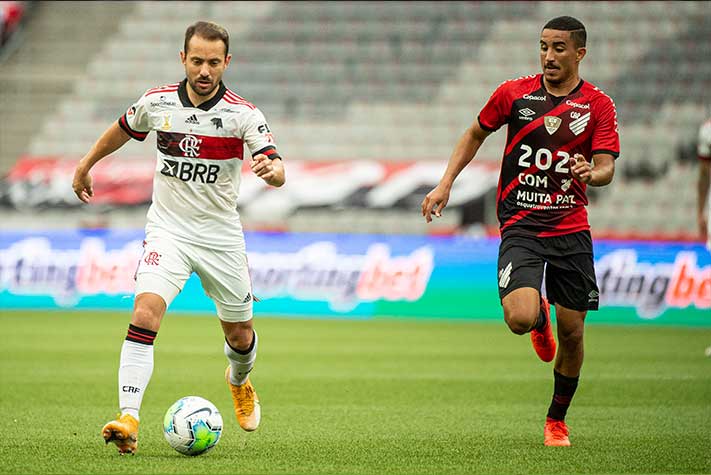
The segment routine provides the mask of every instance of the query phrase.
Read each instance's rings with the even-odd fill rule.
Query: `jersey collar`
[[[187,77],[179,84],[178,91],[179,99],[184,107],[189,107],[196,108],[207,111],[217,104],[222,98],[226,91],[226,87],[221,80],[217,93],[211,99],[196,106],[190,101],[187,91]]]
[[[540,83],[542,90],[543,88],[544,93],[551,97],[554,101],[557,99],[559,103],[563,99],[571,96],[577,92],[582,88],[584,84],[584,80],[581,78],[577,86],[566,95],[564,96],[555,96],[549,92],[545,86],[544,79],[543,75],[541,73],[540,78]]]

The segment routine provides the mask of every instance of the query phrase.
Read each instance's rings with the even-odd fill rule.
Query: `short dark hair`
[[[221,40],[225,46],[225,57],[227,56],[229,49],[229,34],[225,28],[213,22],[199,21],[188,27],[185,33],[184,46],[184,53],[187,54],[188,48],[188,44],[191,38],[196,35],[210,41]]]
[[[565,31],[569,31],[576,48],[585,47],[587,38],[585,26],[576,18],[569,16],[562,16],[551,19],[542,29],[551,29]]]

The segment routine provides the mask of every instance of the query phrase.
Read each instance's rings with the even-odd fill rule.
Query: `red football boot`
[[[541,360],[548,363],[554,359],[556,352],[556,342],[554,338],[552,328],[550,316],[550,307],[546,298],[542,296],[541,309],[543,310],[546,320],[545,325],[541,330],[533,329],[530,333],[531,339],[534,349]]]
[[[567,425],[564,421],[546,418],[546,421],[544,431],[544,446],[570,446],[571,444],[568,437],[569,433]]]

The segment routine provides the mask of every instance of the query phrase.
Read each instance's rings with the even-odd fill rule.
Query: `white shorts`
[[[163,297],[167,308],[182,289],[185,283],[193,272],[197,274],[206,293],[216,305],[218,316],[221,320],[228,322],[238,322],[247,321],[252,318],[252,307],[253,301],[251,283],[248,271],[246,252],[239,250],[216,250],[179,241],[170,238],[152,236],[144,242],[144,252],[136,272],[136,295],[143,293],[153,293]]]

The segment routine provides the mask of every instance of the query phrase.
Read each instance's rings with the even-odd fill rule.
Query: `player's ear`
[[[231,54],[227,54],[225,58],[225,67],[228,67],[230,63],[232,56]]]
[[[586,54],[586,47],[578,47],[576,51],[576,61],[579,63],[583,59]]]
[[[182,64],[185,65],[186,61],[186,56],[185,52],[181,50],[179,53],[180,59]]]

